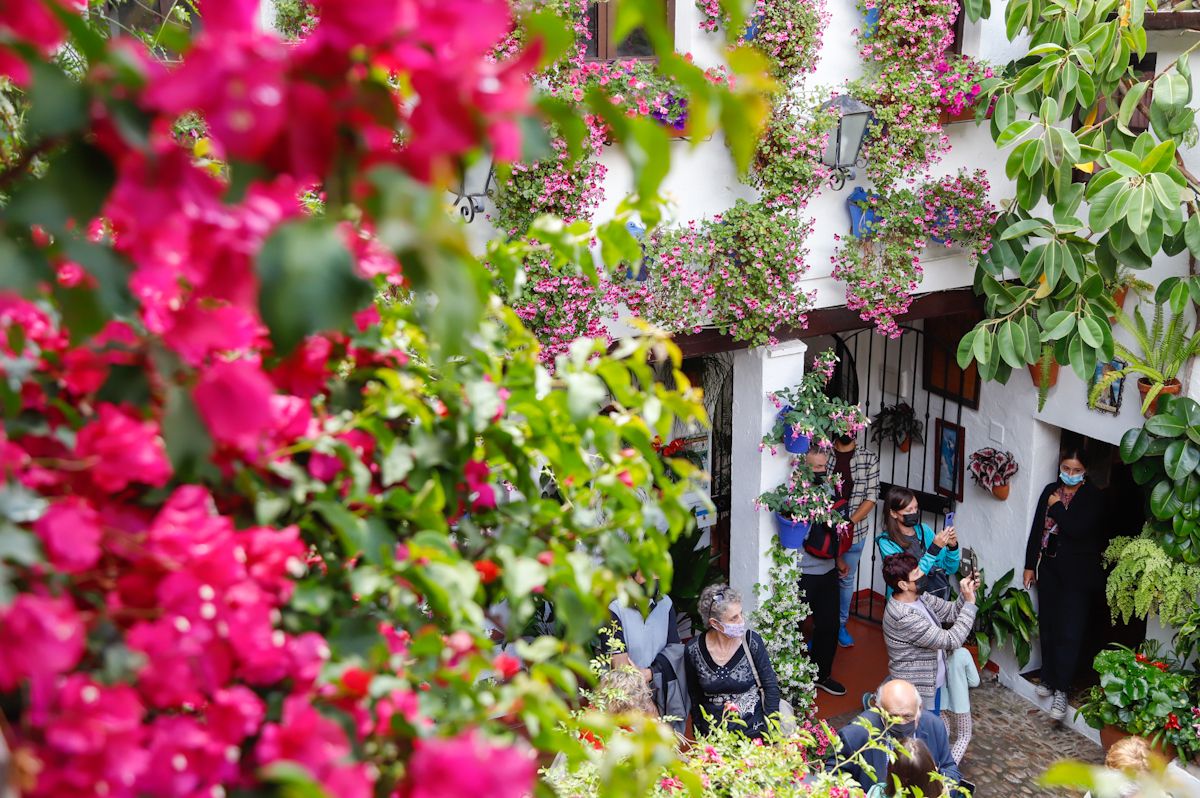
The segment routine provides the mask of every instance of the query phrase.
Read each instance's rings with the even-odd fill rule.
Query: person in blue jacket
[[[921,523],[917,497],[910,489],[893,485],[888,491],[883,504],[883,520],[884,532],[875,539],[882,558],[895,554],[906,552],[917,558],[919,570],[924,574],[918,588],[944,599],[949,598],[951,576],[958,573],[961,557],[956,532],[953,525],[935,533],[928,525]],[[887,597],[891,597],[892,589],[887,587]]]
[[[902,741],[912,737],[921,740],[929,750],[937,773],[955,783],[961,782],[961,773],[952,755],[950,741],[942,721],[937,715],[922,709],[922,699],[915,686],[905,680],[890,680],[881,686],[877,694],[876,707],[867,710],[839,732],[842,747],[835,757],[841,761],[840,770],[849,774],[864,791],[869,791],[875,784],[884,782],[888,774],[889,752],[887,747],[867,751],[870,734],[868,727],[884,734],[890,741]],[[861,761],[857,761],[855,754],[861,754]]]

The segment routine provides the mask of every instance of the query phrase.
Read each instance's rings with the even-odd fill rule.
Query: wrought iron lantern
[[[459,211],[467,223],[473,222],[477,214],[484,210],[484,197],[490,197],[495,186],[495,172],[493,159],[489,156],[480,158],[465,167],[462,172],[458,189],[451,192],[455,194],[454,205]]]
[[[834,171],[830,179],[830,186],[839,191],[845,184],[848,177],[853,177],[853,168],[859,160],[861,149],[873,111],[871,107],[848,95],[839,95],[821,105],[821,111],[832,111],[837,117],[837,125],[833,135],[829,139],[821,160]]]

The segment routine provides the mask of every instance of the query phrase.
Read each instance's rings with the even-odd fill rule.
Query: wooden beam
[[[812,311],[808,315],[808,325],[804,328],[782,328],[776,331],[776,337],[782,342],[866,328],[870,325],[862,321],[858,313],[843,306]],[[927,294],[917,297],[913,302],[908,313],[898,317],[898,322],[913,321],[935,316],[952,315],[979,309],[981,301],[970,288],[965,288]],[[676,336],[674,340],[680,347],[685,357],[690,357],[747,349],[747,344],[714,330],[706,330],[699,333]]]
[[[1154,12],[1146,12],[1144,19],[1144,29],[1149,30],[1159,31],[1174,30],[1193,30],[1200,31],[1200,10],[1178,10],[1176,11]]]

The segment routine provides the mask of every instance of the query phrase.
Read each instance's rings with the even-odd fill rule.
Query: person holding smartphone
[[[1079,662],[1093,594],[1103,583],[1101,553],[1104,543],[1103,525],[1105,502],[1101,491],[1086,480],[1087,454],[1078,446],[1064,450],[1060,458],[1058,478],[1042,491],[1035,512],[1026,550],[1024,584],[1026,588],[1038,587],[1038,613],[1042,658],[1041,681],[1037,689],[1039,697],[1051,698],[1050,717],[1061,721],[1066,716],[1067,698]]]
[[[917,559],[922,574],[921,585],[922,590],[943,599],[950,599],[950,575],[958,572],[960,563],[959,544],[955,528],[949,523],[939,532],[935,533],[929,526],[921,522],[921,515],[916,494],[904,487],[892,486],[884,497],[883,532],[876,541],[882,558],[901,553],[908,553]],[[890,586],[886,589],[888,598],[893,594]]]

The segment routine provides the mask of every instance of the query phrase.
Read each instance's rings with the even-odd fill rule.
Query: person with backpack
[[[899,553],[908,553],[914,557],[922,574],[920,588],[922,592],[945,600],[950,598],[950,574],[958,574],[961,558],[956,531],[951,525],[936,533],[927,525],[921,522],[918,502],[915,493],[904,487],[892,486],[884,497],[883,532],[876,541],[882,559]],[[889,585],[886,594],[890,599],[893,590]]]
[[[841,556],[853,541],[853,534],[841,535],[837,529],[827,524],[814,523],[802,549],[799,567],[801,573],[800,586],[810,607],[813,624],[810,653],[817,670],[816,687],[831,695],[840,696],[846,694],[846,688],[831,676],[838,645],[840,598],[839,578],[850,570]],[[828,481],[828,453],[814,446],[805,456],[819,483]]]

